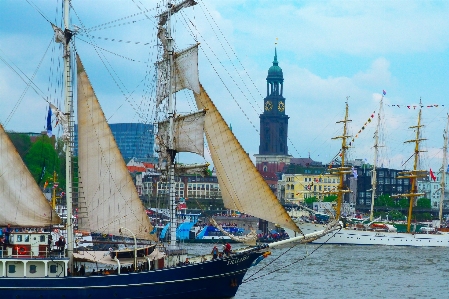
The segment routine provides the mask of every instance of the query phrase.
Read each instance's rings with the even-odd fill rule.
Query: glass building
[[[154,124],[132,123],[117,123],[115,124],[109,124],[110,127],[121,153],[124,159],[127,160],[134,158],[145,160],[151,160],[154,156]],[[74,146],[75,156],[78,152],[78,128],[75,124],[75,142]]]

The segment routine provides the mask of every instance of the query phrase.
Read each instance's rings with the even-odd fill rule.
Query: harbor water
[[[249,270],[234,299],[297,298],[440,298],[449,298],[449,248],[432,248],[385,246],[327,245],[301,244],[293,247],[289,246],[271,249],[271,255],[262,262]],[[211,244],[185,245],[192,253],[196,252],[200,253],[210,251]]]

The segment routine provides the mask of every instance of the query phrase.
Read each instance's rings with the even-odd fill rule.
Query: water
[[[236,294],[235,299],[296,298],[413,298],[449,298],[449,248],[431,248],[380,246],[320,245],[308,244],[298,245],[293,248],[288,247],[271,249],[272,255],[255,267],[251,268],[246,275],[243,283]],[[189,250],[206,252],[211,248],[210,244],[189,245]],[[286,265],[290,267],[280,269]]]

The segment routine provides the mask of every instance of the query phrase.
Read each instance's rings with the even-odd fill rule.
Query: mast
[[[371,182],[372,184],[372,194],[371,198],[370,217],[370,221],[373,221],[373,215],[374,203],[377,186],[377,174],[376,170],[378,157],[378,147],[379,129],[381,120],[381,116],[383,104],[383,99],[384,97],[382,93],[378,115],[378,119],[377,126],[374,136],[375,140],[374,149],[375,149],[374,154],[374,160],[373,165]]]
[[[441,175],[440,188],[441,188],[439,213],[440,227],[442,226],[443,214],[443,204],[445,196],[445,183],[446,177],[447,157],[448,138],[449,120],[449,113],[447,116],[448,118],[446,128],[443,135],[444,136],[443,153],[443,159],[441,173],[443,174]]]
[[[74,239],[73,234],[72,213],[72,159],[73,125],[73,114],[72,116],[73,107],[71,65],[70,50],[70,39],[71,37],[69,11],[70,11],[70,0],[64,0],[64,25],[65,29],[64,31],[65,39],[63,43],[64,53],[63,57],[64,61],[64,82],[65,104],[65,111],[68,118],[68,123],[69,133],[66,142],[66,194],[67,216],[66,233],[67,231],[67,252],[69,259],[69,268],[73,271],[73,257]]]
[[[407,220],[407,232],[410,232],[411,222],[413,207],[415,202],[415,198],[421,195],[424,195],[424,193],[417,193],[417,178],[421,178],[426,176],[426,171],[418,170],[419,152],[425,152],[420,150],[419,146],[420,142],[427,139],[420,138],[420,128],[424,126],[421,123],[422,104],[420,98],[420,107],[418,115],[418,122],[417,126],[408,127],[416,130],[415,139],[406,141],[404,143],[415,143],[414,156],[414,165],[412,171],[406,171],[398,173],[397,179],[410,179],[411,187],[411,191],[407,194],[401,194],[395,197],[401,196],[402,197],[409,197],[410,200],[409,205],[409,210]]]
[[[172,91],[172,82],[171,82],[173,74],[173,40],[171,34],[171,12],[172,4],[167,2],[167,45],[169,58],[168,77],[168,105],[169,109],[168,113],[169,123],[169,139],[168,150],[170,162],[169,167],[169,196],[170,218],[170,247],[175,249],[176,245],[176,236],[177,224],[175,195],[176,195],[175,185],[174,168],[176,152],[174,148],[174,133],[173,135],[174,127],[174,119],[175,109],[173,96]]]
[[[347,133],[347,123],[353,121],[348,119],[348,103],[349,95],[346,99],[345,118],[344,120],[335,123],[343,123],[343,135],[332,138],[333,139],[342,139],[340,155],[341,157],[341,163],[340,167],[331,169],[331,172],[337,173],[339,176],[339,184],[338,191],[329,193],[333,194],[337,194],[337,198],[336,217],[337,221],[341,215],[341,209],[343,198],[343,194],[351,192],[348,189],[344,190],[344,183],[345,175],[351,173],[350,168],[345,166],[345,159],[346,151],[349,147],[347,146],[346,139],[350,137]]]

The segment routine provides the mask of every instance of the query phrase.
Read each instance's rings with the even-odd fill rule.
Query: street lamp
[[[137,246],[136,237],[134,233],[130,230],[126,228],[122,227],[120,227],[119,232],[121,235],[123,229],[126,230],[133,236],[134,240],[134,268],[136,272],[137,270]]]

